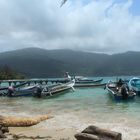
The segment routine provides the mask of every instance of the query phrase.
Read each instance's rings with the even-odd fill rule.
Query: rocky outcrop
[[[99,128],[99,127],[94,126],[90,126],[88,127],[80,133],[76,134],[75,137],[77,140],[122,140],[122,134],[120,133],[108,130]]]

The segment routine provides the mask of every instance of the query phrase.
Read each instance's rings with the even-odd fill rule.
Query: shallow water
[[[0,97],[0,109],[2,115],[11,115],[28,116],[44,114],[48,114],[49,113],[55,117],[34,127],[51,128],[49,129],[56,128],[54,129],[72,128],[76,129],[78,132],[82,130],[89,125],[95,125],[106,128],[123,133],[123,140],[134,140],[140,138],[140,97],[136,97],[134,101],[124,102],[115,102],[109,95],[107,91],[102,88],[84,88],[80,89],[77,88],[74,93],[73,91],[51,98],[47,99],[38,99],[30,97],[22,98],[12,98]],[[110,79],[115,79],[115,77],[104,77],[104,83]]]

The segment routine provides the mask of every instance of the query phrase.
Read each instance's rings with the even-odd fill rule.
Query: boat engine
[[[34,98],[35,97],[41,98],[42,88],[41,86],[38,86],[33,94]]]
[[[10,97],[12,97],[13,94],[15,89],[14,88],[13,86],[10,86],[8,89],[7,95]]]
[[[124,84],[121,88],[122,99],[124,99],[124,100],[128,98],[128,90],[126,86]]]

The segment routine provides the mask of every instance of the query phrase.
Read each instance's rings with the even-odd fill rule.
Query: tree
[[[5,65],[1,67],[0,68],[0,80],[4,80],[13,79],[23,79],[26,77],[24,75],[11,69],[9,66]]]

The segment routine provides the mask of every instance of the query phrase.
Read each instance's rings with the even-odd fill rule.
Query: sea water
[[[46,99],[38,99],[31,97],[14,98],[0,97],[0,109],[1,115],[24,116],[31,116],[45,114],[50,114],[54,116],[54,118],[46,121],[36,126],[37,127],[56,129],[74,128],[79,132],[85,128],[90,125],[95,125],[103,128],[110,129],[122,133],[123,137],[123,140],[136,140],[140,139],[140,97],[136,97],[133,101],[123,101],[117,102],[109,96],[108,92],[103,88],[76,88],[74,92],[73,91]],[[103,82],[107,82],[109,80],[116,80],[116,77],[105,77]],[[126,79],[131,77],[125,77]]]

